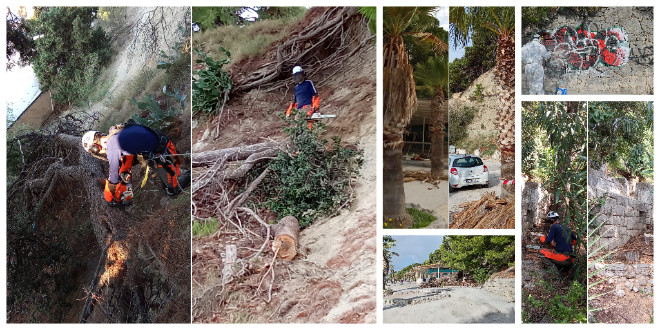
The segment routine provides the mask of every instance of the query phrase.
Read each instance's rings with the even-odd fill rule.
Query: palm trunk
[[[446,121],[446,113],[444,110],[444,96],[441,90],[435,95],[431,105],[433,110],[433,121],[431,127],[431,175],[434,177],[439,178],[443,176],[445,168],[444,155],[444,128]]]
[[[395,229],[408,228],[412,226],[413,221],[412,217],[408,214],[405,205],[405,194],[403,182],[402,163],[402,152],[403,144],[401,143],[391,147],[385,147],[383,151],[383,161],[384,165],[383,172],[383,208],[384,222],[387,228]]]
[[[502,32],[498,37],[498,43],[495,75],[497,84],[499,88],[498,111],[497,121],[501,168],[501,177],[505,180],[515,180],[515,78],[514,74],[515,70],[515,46],[513,38],[508,32]],[[513,198],[515,195],[515,185],[511,184],[501,186],[501,197],[506,198]]]

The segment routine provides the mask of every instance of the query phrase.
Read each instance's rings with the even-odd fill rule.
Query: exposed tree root
[[[468,202],[458,205],[464,209],[457,213],[453,217],[449,228],[478,229],[505,229],[503,228],[513,229],[515,225],[515,202],[508,199],[501,199],[496,197],[494,191],[483,195],[479,201]]]

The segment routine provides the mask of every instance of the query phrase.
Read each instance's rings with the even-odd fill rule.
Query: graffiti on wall
[[[574,28],[564,26],[557,29],[553,32],[540,32],[541,42],[552,55],[553,66],[560,68],[564,71],[568,68],[576,70],[586,70],[600,63],[607,66],[620,67],[628,62],[630,54],[630,49],[628,36],[625,30],[621,27],[612,27],[604,29],[598,32],[594,32],[581,26]]]

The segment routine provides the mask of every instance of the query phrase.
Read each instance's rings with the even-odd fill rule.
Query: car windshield
[[[452,165],[454,167],[463,167],[463,168],[467,167],[471,167],[483,165],[483,163],[481,159],[477,157],[473,157],[467,156],[469,157],[466,157],[455,159]]]

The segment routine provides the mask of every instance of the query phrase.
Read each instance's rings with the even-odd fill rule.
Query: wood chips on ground
[[[483,195],[480,200],[463,203],[458,205],[462,210],[454,214],[449,227],[453,229],[459,228],[464,229],[513,229],[515,225],[515,200],[503,199],[496,197],[495,192],[490,192]]]
[[[437,185],[442,181],[447,181],[449,176],[445,175],[441,177],[433,177],[429,171],[421,170],[413,171],[407,170],[409,171],[403,171],[403,182],[419,181],[432,183]]]

